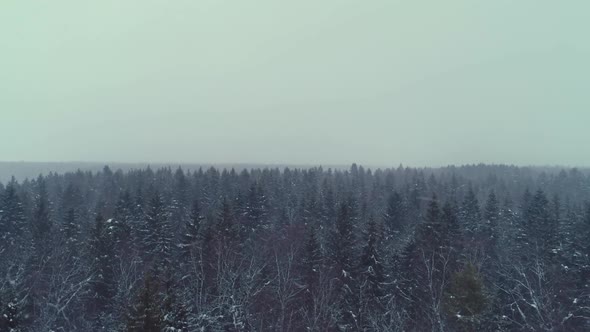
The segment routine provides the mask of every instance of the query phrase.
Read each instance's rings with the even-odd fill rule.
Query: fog
[[[344,164],[437,166],[470,163],[508,163],[522,165],[590,166],[590,156],[584,146],[589,141],[590,101],[587,97],[590,49],[587,41],[589,4],[529,1],[455,1],[451,2],[345,1],[181,1],[115,0],[95,1],[59,0],[42,2],[3,0],[0,7],[0,161],[68,161],[214,163]]]

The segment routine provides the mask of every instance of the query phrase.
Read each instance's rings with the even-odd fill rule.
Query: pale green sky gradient
[[[110,0],[92,1],[70,0],[1,0],[0,11],[0,160],[51,161],[183,162],[333,164],[362,163],[372,165],[438,165],[483,162],[490,163],[590,165],[590,99],[590,1],[499,1],[328,1]]]

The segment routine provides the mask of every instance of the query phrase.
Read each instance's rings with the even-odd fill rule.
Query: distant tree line
[[[314,168],[298,169],[259,168],[239,171],[213,168],[190,171],[166,168],[113,171],[107,166],[100,172],[52,173],[23,181],[0,184],[0,331],[127,331],[132,332],[229,331],[590,331],[590,175],[577,169],[557,170],[481,165],[430,169],[398,168],[370,170],[354,164],[348,170]]]

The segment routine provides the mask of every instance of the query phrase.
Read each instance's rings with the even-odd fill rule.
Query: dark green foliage
[[[175,281],[171,270],[169,270],[168,275],[164,284],[165,289],[162,310],[162,332],[188,332],[188,316],[189,312],[185,300],[179,297],[179,292],[181,289]]]
[[[218,218],[216,226],[216,234],[220,243],[221,243],[223,247],[230,247],[237,244],[240,238],[239,239],[238,225],[236,225],[234,213],[232,207],[228,201],[224,199],[222,203],[221,209],[218,214]]]
[[[164,317],[162,315],[160,307],[162,305],[161,300],[158,295],[159,293],[159,285],[155,278],[149,273],[145,278],[144,284],[135,303],[128,314],[126,330],[128,332],[161,332],[162,330]]]
[[[181,247],[184,255],[189,257],[193,257],[197,255],[197,251],[198,247],[201,237],[201,228],[204,222],[204,218],[202,215],[200,206],[198,200],[194,200],[191,209],[190,215],[185,222],[183,231],[181,237]]]
[[[22,245],[22,236],[24,236],[25,230],[25,221],[24,208],[20,199],[16,191],[16,182],[13,177],[6,187],[2,195],[0,195],[0,250],[6,250],[17,245]]]
[[[306,298],[309,306],[313,294],[318,290],[320,271],[323,262],[321,249],[318,240],[315,228],[312,226],[308,226],[308,233],[304,248],[303,256],[301,264],[301,269],[302,281],[304,282],[305,288]]]
[[[172,253],[172,231],[168,212],[162,198],[157,191],[151,199],[147,208],[147,212],[145,216],[145,222],[143,230],[143,241],[145,253],[149,254],[149,256],[145,258],[157,265],[160,264],[169,264]]]
[[[383,218],[384,224],[387,231],[388,238],[390,236],[394,237],[399,234],[405,225],[406,212],[406,208],[402,196],[397,192],[393,192],[389,197],[385,214],[384,213]]]
[[[33,214],[33,218],[31,227],[32,229],[33,243],[34,247],[40,255],[46,254],[46,248],[49,247],[48,239],[52,230],[53,222],[50,215],[50,205],[45,180],[40,176],[37,180],[38,193],[35,202],[35,208]]]
[[[577,170],[558,172],[545,169],[479,165],[442,168],[406,168],[369,170],[357,165],[347,170],[318,168],[229,170],[136,169],[127,172],[106,168],[99,172],[54,173],[20,183],[13,181],[0,186],[0,313],[0,331],[6,331],[9,319],[18,331],[397,331],[590,331],[590,284],[590,172]],[[510,198],[524,194],[523,200],[514,208]],[[525,191],[527,186],[541,190]]]
[[[98,214],[95,220],[95,224],[92,230],[92,235],[90,239],[90,256],[92,260],[93,277],[92,280],[92,298],[91,305],[97,313],[102,311],[114,294],[114,263],[113,240],[112,234],[110,231],[110,224],[111,220],[105,221],[102,215]]]
[[[378,313],[383,310],[386,299],[385,268],[381,253],[379,244],[382,238],[382,234],[379,234],[378,227],[374,220],[370,218],[368,226],[365,243],[363,247],[358,270],[359,272],[359,279],[362,297],[362,305],[365,311]]]
[[[262,188],[259,184],[253,183],[249,188],[243,209],[242,216],[243,218],[243,222],[241,226],[241,232],[243,237],[247,237],[251,233],[256,233],[262,230],[269,230],[268,220],[267,201]]]
[[[461,207],[460,214],[461,221],[466,232],[467,239],[473,242],[477,242],[476,237],[480,229],[481,225],[481,213],[479,203],[474,191],[470,185],[466,194]]]
[[[352,201],[341,203],[335,225],[331,233],[330,244],[330,257],[335,284],[336,294],[339,304],[336,310],[334,320],[337,327],[344,330],[349,330],[357,326],[357,299],[354,291],[356,281],[354,273],[355,269],[354,263],[355,259],[355,240],[352,221],[354,214]]]
[[[485,205],[483,217],[483,224],[478,233],[478,237],[485,253],[489,257],[495,257],[495,252],[498,235],[498,226],[500,215],[499,203],[497,199],[494,191],[491,191]]]
[[[451,323],[456,331],[476,331],[480,322],[481,316],[486,306],[487,302],[484,290],[484,285],[480,275],[478,274],[475,266],[469,264],[460,271],[452,275],[449,287],[445,295],[445,299],[444,303],[446,312],[449,317]]]
[[[69,256],[72,260],[77,260],[79,257],[79,251],[81,247],[80,241],[82,236],[79,221],[76,214],[75,210],[72,208],[67,211],[64,219],[63,230],[63,236],[65,240]]]
[[[115,208],[113,223],[113,232],[114,240],[119,251],[121,252],[129,250],[133,247],[134,237],[133,231],[138,228],[134,219],[134,208],[135,210],[133,199],[129,191],[124,191],[120,196]]]
[[[532,253],[542,256],[545,259],[553,258],[557,254],[558,246],[558,241],[557,237],[558,225],[557,221],[552,217],[549,202],[545,194],[542,190],[538,190],[533,196],[526,208],[525,219],[525,225],[527,234],[529,238]]]

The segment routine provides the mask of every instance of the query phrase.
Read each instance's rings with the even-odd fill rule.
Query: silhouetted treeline
[[[80,171],[0,184],[0,331],[440,331],[590,331],[590,176],[583,171],[483,165],[429,169],[400,168],[370,170],[354,164],[347,170],[321,169],[253,169],[239,171],[212,168],[195,171],[165,168],[113,172],[108,166],[98,173]]]

